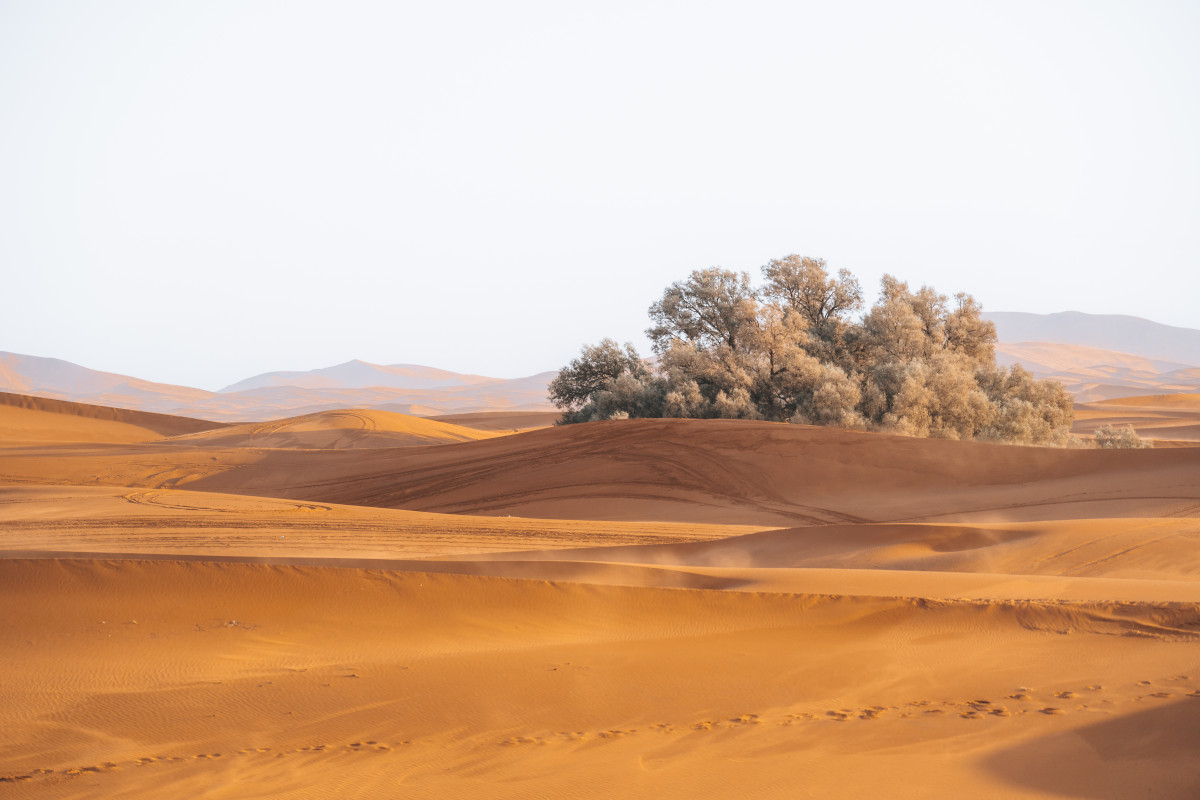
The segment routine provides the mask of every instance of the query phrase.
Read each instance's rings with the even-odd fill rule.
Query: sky
[[[857,275],[871,300],[884,273],[949,294],[966,290],[991,311],[1123,313],[1200,329],[1200,7],[1196,2],[633,2],[283,2],[0,0],[0,350],[57,358],[150,380],[214,389],[264,371],[316,369],[356,358],[511,378],[556,369],[603,336],[646,346],[647,309],[670,283],[709,265],[749,271],[790,252],[817,257]]]

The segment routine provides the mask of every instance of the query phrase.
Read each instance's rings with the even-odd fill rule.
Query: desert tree
[[[747,326],[753,324],[757,307],[757,295],[747,273],[713,267],[694,271],[686,280],[673,283],[664,292],[663,297],[652,305],[648,311],[653,325],[646,331],[656,353],[663,353],[675,342],[689,342],[703,348],[725,345],[732,349],[738,348],[739,339]]]
[[[1048,444],[1060,446],[1073,446],[1076,442],[1069,432],[1075,416],[1073,400],[1060,382],[1039,380],[1021,366],[1001,367],[993,363],[976,368],[976,380],[989,399],[993,411],[991,420],[979,434],[979,438],[1022,444]]]
[[[600,393],[612,390],[620,379],[627,379],[621,389],[623,396],[630,391],[629,381],[640,382],[649,377],[649,372],[631,342],[621,346],[614,340],[606,338],[596,345],[584,345],[580,356],[572,360],[548,385],[549,399],[564,412],[563,422],[589,421],[596,409],[591,409],[588,414],[580,416],[580,411],[594,402]]]
[[[962,292],[950,299],[925,285],[916,290],[892,275],[883,276],[878,300],[858,319],[851,316],[862,309],[862,292],[856,279],[844,269],[832,277],[824,260],[791,255],[773,260],[762,268],[764,285],[756,289],[748,274],[711,266],[668,286],[649,310],[652,326],[646,331],[658,360],[649,367],[628,344],[623,348],[610,339],[586,348],[551,384],[551,398],[564,411],[563,422],[655,416],[761,419],[879,430],[917,436],[997,440],[1031,444],[1070,444],[1074,405],[1060,383],[1036,380],[1020,367],[1002,368],[995,364],[995,326],[983,319],[979,302]]]
[[[781,308],[792,310],[804,320],[808,334],[807,349],[818,360],[844,364],[847,354],[846,335],[850,328],[850,315],[862,308],[862,290],[857,280],[845,269],[839,270],[836,277],[830,277],[825,260],[792,254],[779,259],[773,259],[761,268],[765,283],[761,293],[765,299]]]

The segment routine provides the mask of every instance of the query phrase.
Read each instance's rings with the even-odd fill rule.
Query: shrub
[[[1100,448],[1111,449],[1147,449],[1153,447],[1153,442],[1140,438],[1131,425],[1117,426],[1111,424],[1102,426],[1095,431],[1095,442]]]

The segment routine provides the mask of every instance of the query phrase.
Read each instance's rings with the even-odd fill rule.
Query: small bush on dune
[[[1153,447],[1153,442],[1141,438],[1136,432],[1131,425],[1117,426],[1111,424],[1102,426],[1095,431],[1095,441],[1098,447],[1106,449],[1147,449]]]
[[[951,299],[926,286],[916,290],[889,274],[882,279],[880,299],[862,315],[862,292],[857,280],[845,269],[831,277],[823,260],[791,255],[763,266],[764,285],[755,288],[749,274],[716,267],[697,271],[668,287],[649,310],[652,325],[646,332],[659,359],[650,367],[629,343],[622,347],[610,338],[588,347],[550,383],[550,399],[563,411],[562,424],[620,418],[674,417],[760,419],[883,431],[918,436],[1069,446],[1073,403],[1060,383],[1036,380],[1020,367],[1000,368],[995,360],[996,331],[972,296],[961,293]]]

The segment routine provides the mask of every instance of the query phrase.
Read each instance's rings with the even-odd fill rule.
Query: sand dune
[[[552,428],[468,443],[426,448],[306,451],[197,448],[169,442],[115,448],[87,447],[0,451],[0,481],[43,484],[89,484],[197,490],[442,513],[544,518],[742,524],[777,527],[815,524],[929,520],[1006,522],[1026,520],[1200,515],[1200,449],[1132,451],[1064,450],[931,440],[772,423],[711,420],[630,420]]]
[[[1091,436],[1097,428],[1106,425],[1132,425],[1141,437],[1153,440],[1160,444],[1200,445],[1200,393],[1123,397],[1105,401],[1077,405],[1074,433]]]
[[[431,445],[486,439],[496,434],[469,427],[391,412],[360,409],[327,411],[263,423],[249,423],[176,437],[173,441],[201,447],[321,449],[344,449]]]
[[[433,415],[430,419],[443,422],[486,430],[519,432],[553,426],[562,417],[559,411],[517,411],[515,412],[480,412],[455,414]]]
[[[1082,377],[1109,378],[1116,374],[1124,374],[1149,379],[1162,374],[1192,367],[1195,363],[1183,363],[1153,359],[1138,355],[1080,345],[1051,342],[1005,342],[997,345],[998,364],[1007,365],[1016,362],[1033,372],[1054,372]]]
[[[1141,318],[1124,315],[1096,314],[1069,311],[1049,314],[1038,314],[1018,312],[986,312],[983,317],[995,323],[1000,343],[1020,343],[1035,342],[1058,343],[1114,351],[1151,359],[1196,365],[1200,355],[1200,330],[1166,325]]]
[[[13,790],[45,797],[126,794],[244,798],[247,790],[276,797],[349,796],[461,796],[796,797],[798,783],[815,796],[953,797],[968,789],[971,796],[1190,797],[1198,784],[1195,655],[1196,607],[1177,604],[1106,605],[940,601],[621,587],[422,573],[216,563],[10,559],[0,563],[5,641],[12,642],[0,706],[10,710],[2,766]]]
[[[759,531],[763,527],[654,523],[601,522],[586,520],[546,520],[435,514],[171,489],[122,489],[109,487],[0,485],[0,551],[50,551],[281,558],[343,558],[406,559],[503,552],[710,540]]]
[[[125,420],[79,417],[86,432],[127,424],[147,439],[0,440],[0,731],[0,796],[40,798],[612,797],[1195,798],[1200,792],[1200,448],[1068,451],[917,439],[753,422],[648,420],[556,427],[499,437],[510,419],[467,418],[480,428],[371,413],[376,426],[425,431],[466,430],[475,440],[432,447],[335,448],[369,440],[364,423],[331,415],[171,437]]]
[[[129,443],[152,441],[167,437],[221,428],[224,424],[202,420],[0,392],[0,441],[6,444],[40,442],[106,442]]]
[[[1194,393],[1200,386],[1200,371],[1188,364],[1151,358],[1129,353],[1055,342],[1002,342],[996,346],[997,362],[1003,365],[1018,363],[1037,377],[1061,382],[1078,402],[1101,402],[1120,397],[1150,393]],[[1199,354],[1192,360],[1200,360]]]
[[[1200,504],[1200,451],[1075,451],[929,440],[770,423],[733,421],[634,420],[547,429],[463,446],[357,455],[330,453],[305,454],[303,463],[284,453],[269,453],[233,472],[213,467],[179,485],[193,488],[447,513],[496,514],[551,518],[672,521],[783,526],[818,523],[978,518],[993,521],[1114,516],[1158,516],[1193,513]]]

